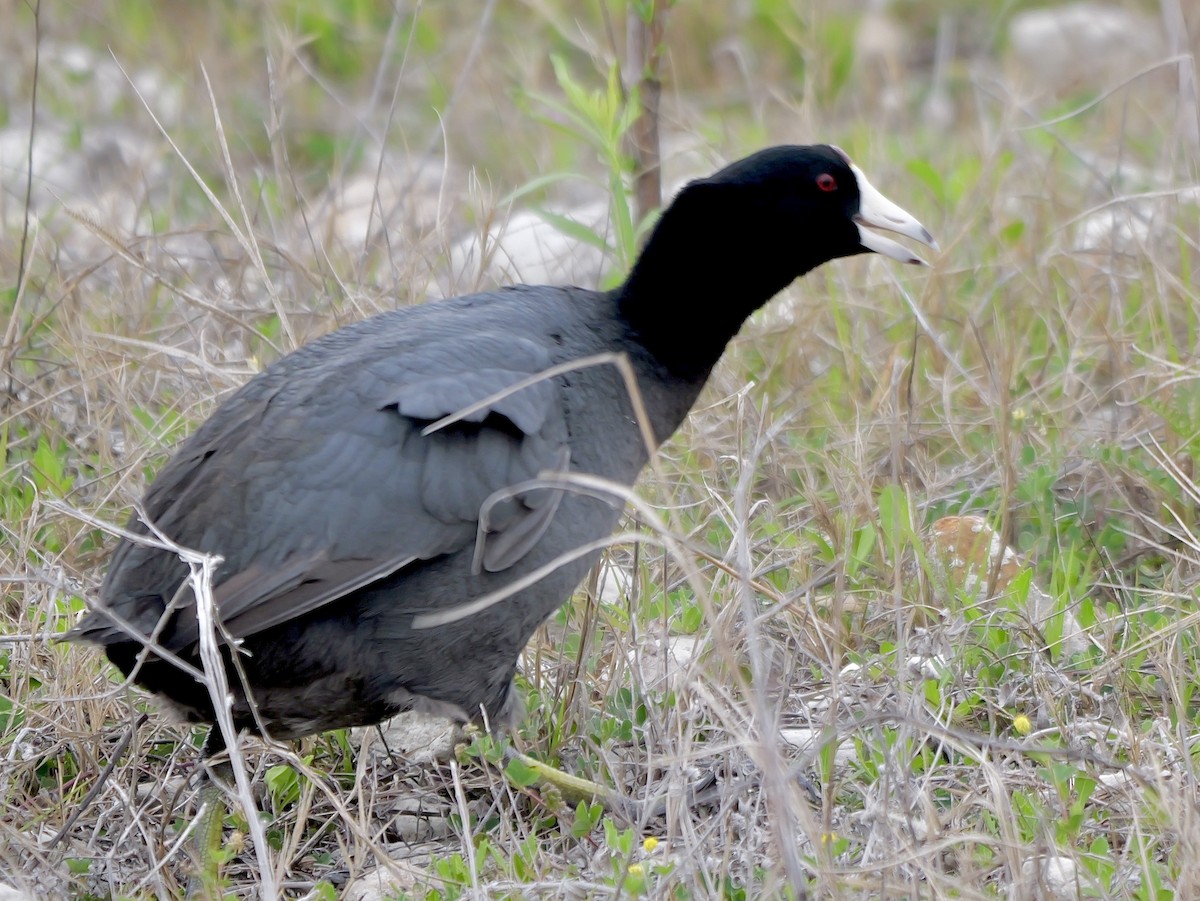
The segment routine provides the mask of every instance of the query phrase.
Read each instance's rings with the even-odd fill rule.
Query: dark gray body
[[[146,494],[145,513],[174,542],[224,557],[213,587],[226,628],[243,643],[241,660],[261,724],[276,739],[379,720],[406,708],[428,706],[504,721],[517,657],[533,632],[568,596],[600,554],[596,551],[562,566],[527,589],[459,622],[414,631],[414,615],[459,607],[614,531],[621,502],[563,490],[548,521],[536,521],[549,492],[531,493],[533,511],[520,504],[500,518],[509,531],[532,525],[531,533],[492,573],[476,558],[477,513],[492,492],[547,471],[572,470],[631,485],[649,458],[623,379],[612,364],[563,373],[495,404],[483,422],[460,423],[423,437],[421,429],[528,374],[607,350],[628,355],[659,441],[674,431],[696,398],[708,370],[683,379],[665,369],[636,342],[615,309],[616,295],[571,288],[521,287],[385,313],[326,336],[283,359],[239,390],[180,449]],[[128,674],[141,650],[103,611],[108,604],[145,634],[152,633],[187,572],[173,553],[123,541],[115,554],[96,610],[76,629],[77,636],[107,645],[110,658]],[[138,682],[164,695],[192,721],[212,721],[208,691],[184,672],[151,656],[140,668]],[[194,661],[197,634],[190,596],[181,615],[160,634],[163,645]],[[227,667],[236,694],[235,719],[241,727],[256,725],[237,671]],[[364,577],[369,583],[341,597],[320,597]],[[135,516],[130,529],[146,532]]]
[[[782,147],[765,149],[685,187],[665,210],[625,283],[607,294],[575,288],[521,287],[399,310],[344,328],[286,357],[235,393],[183,446],[150,487],[142,507],[155,526],[180,545],[224,556],[213,590],[223,627],[236,642],[240,667],[226,666],[235,694],[235,723],[286,738],[348,725],[373,723],[408,707],[430,706],[503,722],[518,654],[536,627],[568,597],[600,552],[587,553],[485,610],[433,628],[414,628],[415,617],[460,608],[612,533],[620,504],[567,490],[532,489],[527,483],[542,473],[569,470],[632,485],[649,454],[622,379],[610,364],[546,378],[429,435],[425,427],[549,367],[605,353],[624,354],[635,372],[656,444],[675,432],[723,351],[748,316],[794,279],[830,259],[877,250],[904,262],[920,262],[899,245],[862,231],[873,222],[931,244],[927,230],[872,188],[836,147]],[[214,717],[206,688],[181,669],[156,657],[114,620],[114,614],[146,636],[162,623],[159,643],[194,665],[197,659],[196,607],[187,595],[166,620],[162,616],[187,575],[175,554],[123,539],[114,553],[98,604],[69,636],[101,643],[116,666],[199,722]]]

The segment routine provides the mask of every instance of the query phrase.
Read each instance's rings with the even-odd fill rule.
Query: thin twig
[[[27,286],[27,251],[32,215],[32,190],[36,128],[38,113],[38,92],[40,69],[41,30],[40,25],[40,0],[33,2],[34,30],[34,68],[31,89],[29,133],[26,160],[27,165],[22,230],[18,259],[15,298],[0,350],[0,373],[4,374],[8,382],[5,394],[10,397],[16,392],[13,380],[12,363],[15,357],[21,305]]]

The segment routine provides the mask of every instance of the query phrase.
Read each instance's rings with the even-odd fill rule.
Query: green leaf
[[[589,803],[585,801],[580,801],[575,811],[576,817],[571,829],[572,837],[581,838],[591,833],[599,823],[603,815],[603,806],[598,803]]]
[[[612,249],[604,238],[585,225],[563,215],[541,208],[534,208],[537,215],[560,232],[580,242],[597,248],[608,254],[612,255]]]
[[[53,493],[58,496],[64,496],[70,491],[71,481],[65,474],[64,457],[67,449],[62,445],[57,449],[43,436],[39,440],[31,461],[33,472],[33,481],[40,491]]]
[[[264,778],[269,792],[276,806],[281,808],[289,806],[297,801],[300,795],[300,776],[290,765],[282,764],[269,768]]]
[[[681,611],[679,627],[681,631],[687,634],[693,634],[699,631],[704,622],[704,615],[702,610],[699,606],[689,605]]]
[[[946,205],[946,193],[944,181],[938,170],[925,159],[912,159],[906,165],[906,170],[923,184],[934,196],[940,204]]]
[[[535,767],[531,766],[519,758],[515,757],[509,759],[505,767],[505,775],[507,780],[514,785],[523,788],[533,785],[540,779],[540,773]]]
[[[550,173],[534,178],[500,198],[497,205],[501,207],[505,207],[530,194],[559,183],[574,180],[589,181],[577,172],[563,171],[561,172]]]
[[[853,567],[849,574],[853,575],[857,573],[860,568],[868,562],[876,543],[876,529],[869,527],[863,527],[858,529],[856,533],[852,558],[847,564],[854,563]],[[847,570],[851,570],[849,564]]]
[[[1016,245],[1020,240],[1026,229],[1025,221],[1017,220],[1001,228],[1000,233],[1000,237],[1002,241],[1011,246]]]
[[[888,484],[880,492],[878,503],[881,527],[889,555],[893,561],[899,560],[900,554],[907,542],[907,537],[911,530],[908,499],[905,491],[900,485]]]

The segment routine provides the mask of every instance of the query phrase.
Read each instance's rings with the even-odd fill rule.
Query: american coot
[[[519,653],[533,632],[569,595],[600,554],[596,548],[618,524],[619,503],[536,479],[562,472],[589,474],[630,486],[648,460],[647,444],[617,366],[595,365],[563,371],[566,363],[603,354],[624,354],[633,370],[654,442],[666,440],[685,417],[726,345],[746,318],[794,279],[830,259],[873,251],[906,263],[923,262],[905,247],[868,229],[884,228],[937,248],[926,228],[875,190],[841,150],[828,146],[782,146],[760,151],[682,189],[665,211],[624,285],[607,292],[572,287],[520,286],[395,310],[340,329],[284,357],[237,391],[183,444],[149,489],[141,507],[156,530],[180,545],[223,557],[212,584],[223,631],[237,647],[223,646],[236,726],[286,740],[333,728],[376,723],[407,708],[424,708],[503,725],[512,713],[512,682]],[[213,722],[214,709],[203,683],[145,648],[145,636],[197,667],[199,625],[179,556],[128,538],[119,541],[95,605],[68,637],[99,643],[116,666],[192,722]],[[491,605],[471,604],[516,583],[524,587]],[[150,531],[135,514],[128,530],[142,536]]]

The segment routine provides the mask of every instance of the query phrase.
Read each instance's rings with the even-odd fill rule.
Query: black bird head
[[[780,276],[788,282],[829,260],[873,251],[904,263],[924,265],[923,260],[899,243],[870,229],[886,229],[938,249],[930,233],[911,215],[880,193],[841,149],[830,145],[810,146],[779,146],[766,149],[729,165],[708,178],[688,184],[678,199],[689,205],[699,202],[734,215],[741,228],[728,230],[725,237],[739,243],[757,244],[758,252],[745,248],[762,264],[768,255],[778,261]]]
[[[625,313],[660,354],[673,356],[667,343],[685,337],[695,361],[713,362],[747,316],[794,280],[823,263],[837,258],[872,252],[906,263],[925,264],[914,252],[873,229],[888,230],[938,249],[930,233],[911,215],[880,193],[841,149],[827,145],[770,147],[733,163],[709,177],[686,184],[666,210],[622,290]]]

